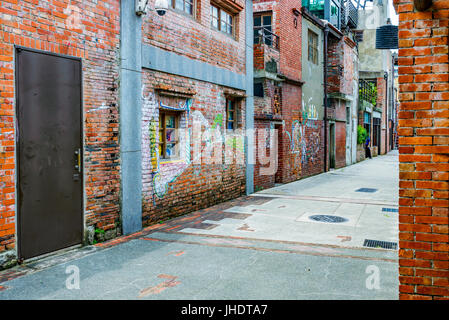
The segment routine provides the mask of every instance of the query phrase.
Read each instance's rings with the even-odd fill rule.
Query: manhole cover
[[[372,240],[366,239],[363,246],[373,248],[381,248],[385,249],[396,250],[397,248],[397,244],[396,242],[392,242],[376,240]]]
[[[333,223],[339,223],[345,222],[349,221],[345,218],[339,216],[323,215],[313,215],[309,217],[309,219],[320,222]]]
[[[379,189],[367,188],[361,188],[355,191],[357,192],[372,193],[379,191],[377,190]]]

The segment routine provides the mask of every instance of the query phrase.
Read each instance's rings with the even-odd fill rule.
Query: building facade
[[[359,108],[359,124],[365,128],[370,138],[370,145],[373,156],[388,153],[392,148],[392,135],[394,128],[393,120],[394,116],[394,105],[393,101],[394,93],[394,58],[392,50],[384,50],[376,49],[376,29],[387,24],[390,16],[388,2],[375,0],[371,6],[358,9],[359,19],[359,29],[363,31],[363,41],[359,43],[360,61],[360,91],[362,91]]]
[[[258,136],[257,143],[258,160],[255,167],[254,179],[256,190],[272,187],[277,183],[286,183],[294,181],[306,176],[308,171],[307,148],[320,148],[320,141],[313,141],[312,132],[304,132],[307,120],[302,103],[302,63],[301,58],[303,45],[301,15],[301,0],[285,0],[275,1],[253,0],[254,42],[254,113],[255,127]],[[260,156],[266,150],[266,157]],[[269,165],[275,163],[274,167]]]
[[[83,243],[91,244],[134,232],[149,224],[199,209],[251,192],[253,181],[250,164],[246,165],[247,153],[252,149],[244,135],[244,129],[252,125],[252,43],[252,30],[248,39],[248,16],[252,19],[252,7],[247,11],[245,1],[210,0],[178,1],[172,3],[163,17],[154,12],[154,1],[149,1],[146,15],[137,12],[134,1],[44,1],[35,2],[2,1],[0,5],[0,82],[0,268],[31,258]]]

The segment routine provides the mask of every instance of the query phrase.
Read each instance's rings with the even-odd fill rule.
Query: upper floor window
[[[272,36],[272,15],[271,13],[268,13],[264,14],[256,14],[254,17],[254,25],[255,39],[254,43],[259,43],[263,42],[268,45],[271,46],[273,41]],[[260,39],[264,39],[261,42]]]
[[[310,30],[308,30],[308,60],[313,63],[316,64],[318,64],[318,35],[314,32]]]
[[[195,0],[172,0],[172,7],[176,9],[184,12],[190,15],[193,15],[194,1]]]
[[[233,15],[218,7],[213,5],[211,5],[211,23],[212,27],[227,34],[232,35],[234,34],[234,20],[235,20]]]

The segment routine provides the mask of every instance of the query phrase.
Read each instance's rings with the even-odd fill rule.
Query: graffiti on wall
[[[193,99],[186,99],[174,106],[167,105],[158,100],[153,92],[146,93],[143,87],[143,109],[144,133],[143,142],[144,166],[150,169],[153,201],[157,198],[163,198],[173,187],[173,183],[190,167],[195,175],[199,176],[202,170],[201,164],[218,164],[223,166],[244,157],[244,139],[242,134],[226,134],[223,114],[216,114],[213,121],[208,120],[200,110],[191,110]],[[161,135],[159,125],[159,110],[176,111],[179,116],[179,127],[177,128],[178,152],[176,159],[163,159],[160,154],[160,141]],[[225,150],[225,161],[223,161],[223,146]],[[238,162],[243,164],[243,160]]]
[[[286,134],[290,142],[289,149],[288,163],[292,174],[297,175],[301,174],[303,166],[318,159],[321,143],[320,127],[318,123],[318,112],[316,107],[312,102],[312,97],[306,102],[303,96],[302,111],[300,116],[300,120],[293,121],[290,131],[286,130]]]

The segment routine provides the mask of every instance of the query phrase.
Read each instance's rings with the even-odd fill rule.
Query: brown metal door
[[[18,176],[18,251],[20,259],[26,259],[48,253],[81,243],[83,221],[82,214],[83,202],[82,196],[81,149],[81,60],[74,59],[17,48],[16,63],[16,78],[18,133],[17,140]]]

